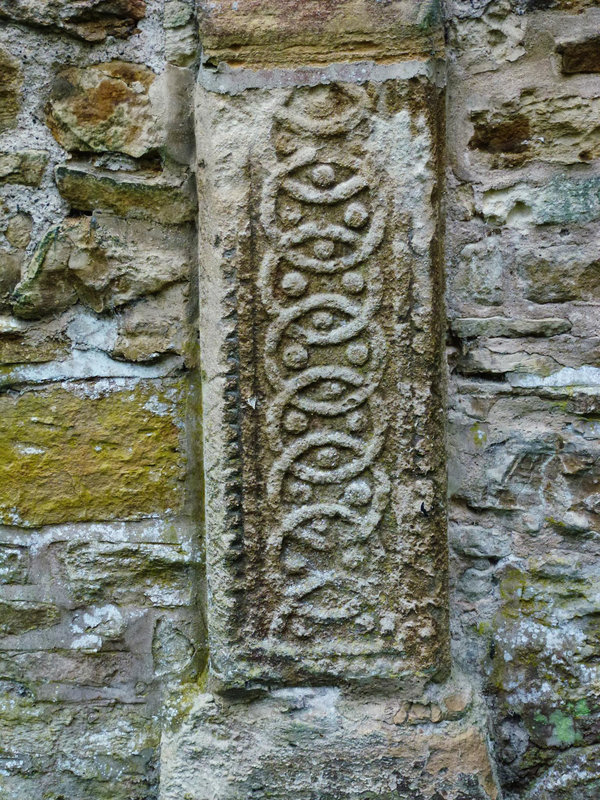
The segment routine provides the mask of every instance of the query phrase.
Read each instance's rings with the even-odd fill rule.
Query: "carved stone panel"
[[[212,671],[227,686],[337,680],[372,681],[444,674],[448,656],[446,574],[443,385],[440,363],[442,321],[439,231],[437,200],[442,106],[440,92],[423,64],[393,68],[363,68],[368,80],[356,81],[354,70],[269,73],[264,85],[244,89],[244,74],[221,81],[207,74],[198,94],[202,334],[204,372],[207,554]]]

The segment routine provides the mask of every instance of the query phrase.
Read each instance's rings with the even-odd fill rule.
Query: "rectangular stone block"
[[[227,686],[312,680],[375,681],[444,674],[448,664],[443,386],[441,352],[443,318],[438,199],[443,110],[442,94],[427,63],[409,62],[393,66],[351,65],[323,70],[202,73],[197,102],[200,199],[201,329],[204,376],[206,501],[210,647],[213,674]]]
[[[223,60],[233,65],[255,65],[325,64],[363,59],[391,60],[430,57],[443,51],[444,39],[438,0],[323,0],[238,0],[232,3],[199,2],[199,18],[205,63],[217,64]]]
[[[176,511],[182,508],[185,459],[182,437],[184,401],[181,396],[183,385],[174,380],[158,384],[152,381],[105,380],[95,382],[52,385],[40,389],[0,395],[0,520],[2,524],[30,527],[72,521],[144,518]]]
[[[254,703],[229,703],[214,695],[200,694],[184,716],[176,717],[172,729],[164,731],[161,743],[161,800],[266,800],[390,800],[496,800],[499,796],[488,755],[481,709],[468,716],[448,710],[462,704],[459,695],[447,696],[447,703],[402,703],[396,699],[370,695],[361,699],[345,697],[334,687],[314,689],[281,689]]]

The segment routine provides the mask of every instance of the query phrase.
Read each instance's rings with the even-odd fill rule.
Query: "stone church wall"
[[[413,0],[249,0],[195,4],[194,0],[0,0],[0,798],[10,800],[226,800],[293,797],[299,800],[594,800],[600,796],[600,448],[600,7],[585,0],[448,0],[444,6]]]

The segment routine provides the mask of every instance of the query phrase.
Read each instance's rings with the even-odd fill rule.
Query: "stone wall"
[[[600,290],[600,7],[592,0],[447,0],[444,8],[411,0],[252,0],[197,4],[192,0],[0,0],[0,797],[15,800],[227,800],[293,797],[297,800],[595,800],[600,794],[599,480]]]
[[[197,49],[192,7],[182,2],[8,2],[1,2],[0,181],[0,385],[0,796],[9,800],[146,800],[157,797],[162,698],[166,686],[195,676],[203,661],[199,527],[201,487],[197,465],[201,413],[197,376],[195,203],[191,90]]]
[[[598,594],[599,464],[598,436],[600,228],[599,126],[596,110],[600,94],[600,10],[594,2],[470,3],[454,2],[449,5],[449,117],[447,203],[447,307],[449,322],[449,431],[450,535],[453,584],[452,616],[455,658],[478,680],[487,697],[494,754],[505,797],[533,800],[591,799],[600,795]]]

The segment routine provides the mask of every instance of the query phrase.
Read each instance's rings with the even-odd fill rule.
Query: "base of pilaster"
[[[488,753],[483,717],[469,699],[452,690],[438,701],[410,702],[373,695],[351,696],[334,687],[282,689],[250,702],[231,701],[212,694],[198,694],[188,700],[186,711],[172,721],[172,727],[163,734],[160,800],[323,800],[496,800],[498,793]]]

